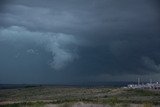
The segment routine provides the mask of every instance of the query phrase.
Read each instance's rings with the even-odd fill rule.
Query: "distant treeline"
[[[47,86],[62,87],[118,87],[127,86],[129,84],[136,84],[136,82],[87,82],[83,83],[79,83],[67,84],[0,84],[0,89],[9,89],[24,88],[39,87],[43,86]]]
[[[0,89],[11,89],[24,88],[37,87],[43,86],[41,85],[37,85],[23,84],[0,84]]]

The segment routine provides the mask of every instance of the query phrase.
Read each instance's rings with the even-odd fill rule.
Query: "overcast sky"
[[[151,78],[155,81],[160,81],[160,4],[159,0],[1,0],[0,3],[0,83],[50,83],[57,84],[87,82],[91,82],[122,81],[136,81],[136,77],[141,77],[145,81]]]

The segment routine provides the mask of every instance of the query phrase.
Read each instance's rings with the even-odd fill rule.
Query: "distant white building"
[[[158,82],[152,83],[150,80],[150,83],[142,84],[140,84],[140,79],[138,77],[138,84],[129,84],[127,88],[132,89],[149,89],[160,90],[160,84]]]

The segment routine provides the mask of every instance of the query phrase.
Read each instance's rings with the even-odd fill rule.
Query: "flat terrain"
[[[102,103],[111,103],[111,104],[123,102],[136,103],[140,103],[147,102],[156,104],[160,104],[160,91],[142,90],[125,89],[121,88],[117,88],[93,87],[87,88],[86,86],[85,88],[81,87],[65,87],[45,86],[40,86],[38,87],[28,87],[12,89],[0,89],[0,105],[10,104],[17,103],[54,103],[73,102],[77,102],[81,101],[85,102]]]

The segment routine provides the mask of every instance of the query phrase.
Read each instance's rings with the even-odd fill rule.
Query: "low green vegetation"
[[[118,103],[126,103],[124,104],[131,103],[136,103],[155,104],[159,104],[160,102],[160,91],[142,90],[125,89],[119,88],[107,88],[103,87],[97,88],[85,88],[65,87],[60,87],[46,86],[43,86],[39,87],[30,87],[18,89],[1,89],[0,92],[0,104],[3,105],[8,105],[3,107],[10,107],[10,104],[12,104],[12,107],[18,107],[16,103],[25,105],[26,104],[34,105],[35,107],[38,106],[48,103],[52,103],[57,104],[55,103],[74,102],[85,102],[100,103],[114,105]]]
[[[160,94],[157,92],[156,92],[149,90],[143,90],[137,89],[133,90],[134,89],[130,90],[127,90],[130,92],[134,92],[132,93],[138,96],[159,96]]]

